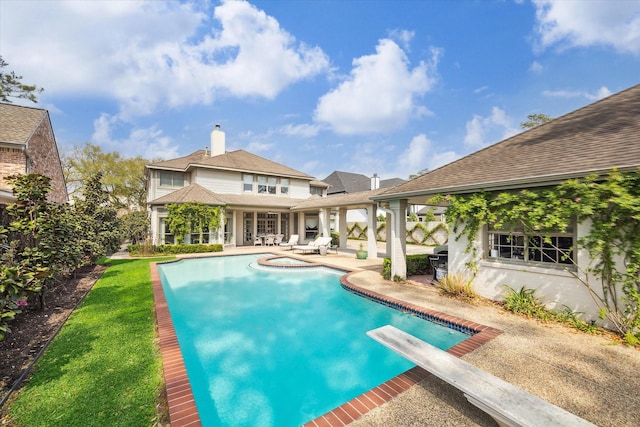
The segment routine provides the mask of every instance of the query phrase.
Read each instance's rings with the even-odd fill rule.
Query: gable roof
[[[215,156],[210,156],[206,150],[199,150],[186,156],[170,160],[157,162],[146,165],[147,168],[154,169],[162,169],[180,171],[186,171],[192,168],[199,167],[204,168],[246,172],[251,173],[260,173],[309,180],[313,180],[314,177],[291,168],[256,155],[240,149]]]
[[[16,144],[26,144],[40,123],[45,119],[48,114],[46,110],[37,108],[27,107],[4,103],[0,103],[0,142]]]
[[[441,193],[459,193],[552,185],[571,178],[583,177],[592,173],[603,173],[612,169],[631,170],[640,166],[640,84],[490,146],[397,186],[373,198],[378,201],[396,198],[408,198]]]
[[[327,192],[329,195],[339,193],[352,193],[365,191],[369,191],[371,188],[371,178],[367,177],[366,175],[340,171],[334,171],[322,181],[330,185],[330,187]],[[395,185],[406,182],[406,181],[400,178],[392,178],[385,180],[381,180],[379,184],[381,188],[389,188]]]
[[[197,202],[210,205],[223,205],[226,203],[220,199],[217,194],[199,185],[194,183],[165,195],[152,201],[151,204],[163,205],[164,204],[176,203]]]

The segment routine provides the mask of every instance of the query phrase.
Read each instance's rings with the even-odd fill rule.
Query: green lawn
[[[140,259],[136,260],[108,260],[109,267],[87,296],[82,304],[71,317],[38,364],[32,377],[8,409],[15,426],[83,426],[151,426],[157,423],[156,405],[163,382],[161,357],[155,343],[155,323],[149,263],[158,259]]]

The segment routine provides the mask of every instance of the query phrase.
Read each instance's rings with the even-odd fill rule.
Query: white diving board
[[[501,426],[593,426],[595,425],[567,411],[521,389],[475,366],[390,325],[388,325],[366,332],[370,337],[463,392],[468,401],[489,415]]]

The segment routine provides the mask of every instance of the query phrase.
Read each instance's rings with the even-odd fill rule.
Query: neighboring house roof
[[[248,152],[243,150],[238,150],[227,152],[223,154],[215,156],[210,156],[206,150],[199,150],[189,155],[174,159],[148,164],[146,168],[185,171],[197,167],[212,169],[217,169],[246,172],[251,173],[258,173],[310,180],[315,180],[312,176]]]
[[[339,194],[328,197],[324,197],[314,196],[299,202],[291,209],[294,211],[300,211],[324,208],[343,207],[352,209],[365,208],[375,203],[370,199],[374,196],[380,194],[386,190],[384,189],[378,189],[345,194]]]
[[[218,194],[195,183],[158,198],[150,202],[151,205],[162,205],[174,203],[199,202],[204,204],[222,206],[226,205],[243,206],[264,206],[268,198],[268,206],[275,208],[289,208],[299,203],[302,199],[284,197],[242,194],[243,195],[225,194]]]
[[[640,84],[490,146],[411,180],[374,197],[375,200],[416,197],[441,193],[458,193],[507,189],[556,184],[569,178],[582,177],[592,173],[603,173],[612,169],[631,170],[640,166]]]
[[[43,109],[13,105],[13,104],[0,103],[0,142],[16,144],[26,144],[39,124],[47,117],[47,111]]]
[[[371,178],[368,177],[362,174],[338,171],[334,171],[322,181],[330,185],[328,192],[328,195],[344,193],[352,193],[371,190]],[[407,181],[400,178],[391,178],[393,179],[381,180],[378,188],[389,188]]]

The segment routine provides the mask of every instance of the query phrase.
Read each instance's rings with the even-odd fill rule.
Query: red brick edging
[[[200,420],[181,352],[158,272],[157,263],[151,263],[151,277],[154,294],[160,350],[162,356],[169,415],[172,427],[201,426]],[[394,397],[418,383],[431,374],[420,367],[414,367],[401,374],[323,415],[305,424],[304,427],[339,427],[347,425],[373,409],[389,401]],[[502,331],[440,312],[422,307],[364,289],[349,282],[349,276],[357,272],[351,272],[341,277],[341,283],[346,289],[362,296],[399,309],[408,311],[424,317],[437,319],[441,322],[459,326],[475,332],[471,337],[447,350],[452,355],[460,357],[474,350],[502,333]]]

